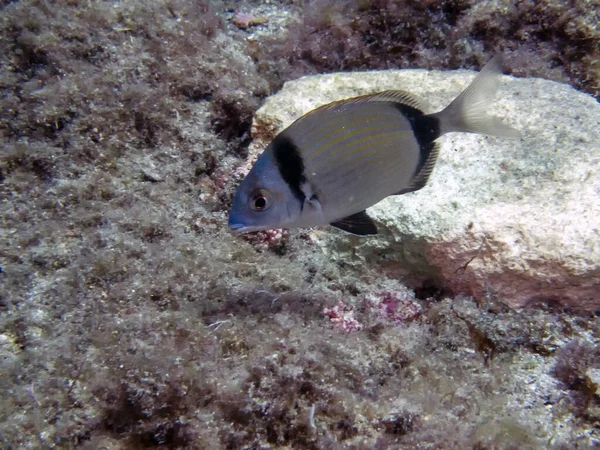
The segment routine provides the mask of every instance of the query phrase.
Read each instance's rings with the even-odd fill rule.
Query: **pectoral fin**
[[[302,206],[302,211],[304,208],[304,204],[306,204],[313,208],[317,210],[321,218],[323,218],[323,211],[322,206],[319,199],[310,183],[305,182],[300,186],[305,198],[305,202]]]
[[[360,212],[331,223],[330,225],[337,228],[350,233],[363,236],[370,235],[377,235],[377,228],[373,220],[369,217],[365,211]]]

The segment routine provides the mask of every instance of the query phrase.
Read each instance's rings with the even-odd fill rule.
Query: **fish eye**
[[[253,193],[250,199],[250,206],[253,210],[258,212],[263,211],[267,209],[271,206],[271,196],[269,192],[263,189],[259,189]]]

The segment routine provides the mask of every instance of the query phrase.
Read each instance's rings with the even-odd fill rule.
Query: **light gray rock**
[[[480,300],[493,296],[513,306],[525,306],[537,301],[550,301],[585,309],[600,309],[600,105],[596,100],[565,85],[540,79],[521,79],[505,76],[495,103],[489,113],[505,118],[505,122],[522,131],[523,139],[507,139],[459,133],[442,136],[442,152],[428,185],[418,192],[389,198],[370,208],[369,213],[379,223],[379,236],[369,238],[357,238],[332,230],[314,232],[333,259],[342,259],[347,264],[368,268],[415,285],[427,279],[456,291],[470,293]],[[443,72],[406,70],[335,74],[306,77],[286,84],[280,93],[268,99],[256,115],[253,130],[254,140],[251,152],[259,153],[277,133],[303,114],[320,105],[339,99],[390,89],[403,89],[420,96],[430,104],[430,112],[442,109],[472,80],[474,73],[469,71]]]

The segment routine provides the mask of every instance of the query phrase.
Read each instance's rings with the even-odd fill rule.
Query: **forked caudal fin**
[[[520,137],[519,131],[505,124],[498,118],[487,114],[486,110],[493,101],[499,85],[503,67],[503,60],[501,55],[497,55],[487,63],[468,87],[443,110],[432,115],[440,120],[440,130],[441,134],[452,132],[467,132],[484,134],[507,137]]]

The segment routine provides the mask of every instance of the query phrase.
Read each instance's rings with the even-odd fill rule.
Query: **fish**
[[[336,101],[317,108],[301,117],[277,135],[259,157],[235,192],[227,226],[234,232],[239,233],[271,229],[291,229],[328,225],[356,235],[365,236],[377,234],[377,226],[365,210],[389,196],[406,194],[423,188],[432,174],[440,149],[438,138],[446,134],[455,132],[484,134],[512,138],[520,137],[519,131],[503,123],[501,119],[485,113],[496,94],[503,69],[502,55],[496,55],[482,69],[468,87],[443,110],[429,115],[421,99],[403,90],[392,90]]]

